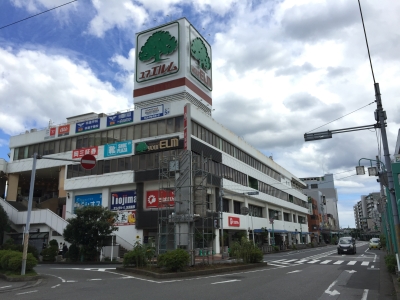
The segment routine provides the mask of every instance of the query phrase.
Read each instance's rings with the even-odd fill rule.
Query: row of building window
[[[160,168],[160,159],[164,160],[174,156],[177,157],[182,150],[183,149],[173,150],[125,157],[106,160],[99,160],[94,168],[90,170],[83,169],[80,164],[69,165],[67,169],[67,179],[78,177],[94,175],[100,175],[110,173],[125,171],[140,171],[158,169]],[[203,166],[204,171],[219,177],[226,178],[243,186],[250,186],[250,177],[243,173],[228,166],[210,160],[206,160]],[[263,182],[258,181],[258,189],[259,191],[283,200],[291,202],[302,207],[306,207],[306,202],[305,202]]]
[[[192,135],[200,139],[226,153],[247,164],[261,172],[273,178],[278,181],[281,181],[281,174],[272,169],[268,166],[259,161],[236,147],[227,141],[203,127],[195,122],[193,122]]]
[[[138,139],[175,133],[179,132],[183,132],[183,116],[175,117],[133,125],[123,127],[119,127],[107,130],[84,134],[52,141],[48,141],[32,145],[20,147],[14,149],[14,160],[18,160],[22,159],[31,158],[35,152],[41,155],[46,155],[50,154],[61,153],[78,149],[104,145],[122,141]]]

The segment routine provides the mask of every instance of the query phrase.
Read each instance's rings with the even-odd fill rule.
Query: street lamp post
[[[300,226],[300,231],[301,229],[300,238],[301,244],[303,244],[302,228],[302,221],[301,219]]]

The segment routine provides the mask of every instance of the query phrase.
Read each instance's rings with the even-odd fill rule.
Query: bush
[[[55,261],[55,257],[57,256],[58,252],[58,247],[53,245],[49,247],[42,250],[42,253],[43,261]]]
[[[245,263],[256,263],[262,261],[263,257],[263,254],[261,250],[245,237],[242,237],[242,240],[239,242],[234,242],[231,248],[231,255],[233,258],[240,259]],[[275,246],[274,250],[275,249],[278,249],[279,252],[279,247]]]
[[[385,255],[384,260],[385,258],[385,263],[389,272],[391,273],[395,273],[395,268],[397,264],[397,261],[395,255],[391,254],[387,254],[389,255]]]
[[[275,252],[279,252],[280,250],[279,246],[273,246]]]
[[[125,254],[123,259],[123,263],[124,267],[133,265],[137,267],[142,267],[147,265],[147,258],[146,247],[139,243],[136,243],[133,249]]]
[[[21,271],[22,263],[22,253],[19,252],[15,252],[13,256],[9,259],[8,264],[7,270],[15,272],[20,271]],[[37,264],[37,259],[30,253],[28,253],[26,263],[25,270],[28,271],[32,270]]]
[[[2,261],[3,257],[4,257],[10,253],[12,251],[10,250],[0,250],[0,269],[3,269],[2,265]]]
[[[80,250],[78,246],[76,244],[72,244],[69,248],[68,252],[67,252],[69,260],[74,261],[74,262],[79,260],[79,254]]]
[[[158,265],[162,267],[164,267],[169,271],[175,272],[181,270],[183,270],[189,263],[190,257],[188,253],[184,250],[182,249],[175,249],[175,250],[167,252],[161,255],[159,255],[158,260]]]
[[[1,267],[3,270],[7,270],[8,268],[8,262],[13,255],[18,252],[11,250],[6,250],[7,252],[3,254],[0,263]]]
[[[54,246],[58,248],[59,246],[58,242],[56,241],[58,240],[53,239],[49,242],[49,246]]]
[[[8,239],[6,243],[3,245],[3,249],[6,250],[11,250],[16,251],[23,252],[23,245],[14,243],[14,240],[10,239]],[[32,253],[35,258],[38,259],[39,257],[39,253],[35,246],[28,244],[28,248],[27,251],[28,253]]]

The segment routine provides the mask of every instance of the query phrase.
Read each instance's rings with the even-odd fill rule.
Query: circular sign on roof
[[[96,164],[96,159],[93,155],[87,154],[81,158],[81,165],[84,169],[89,170],[94,168]]]

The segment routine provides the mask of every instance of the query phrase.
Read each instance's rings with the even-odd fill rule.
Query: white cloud
[[[99,113],[107,113],[130,107],[129,100],[118,93],[110,83],[99,80],[90,68],[83,62],[77,62],[61,55],[49,55],[41,51],[25,50],[13,51],[9,49],[0,48],[0,92],[1,96],[0,101],[3,109],[0,113],[0,128],[6,133],[11,135],[18,134],[33,127],[42,128],[46,126],[50,119],[57,124],[66,122],[64,118],[92,111]]]

